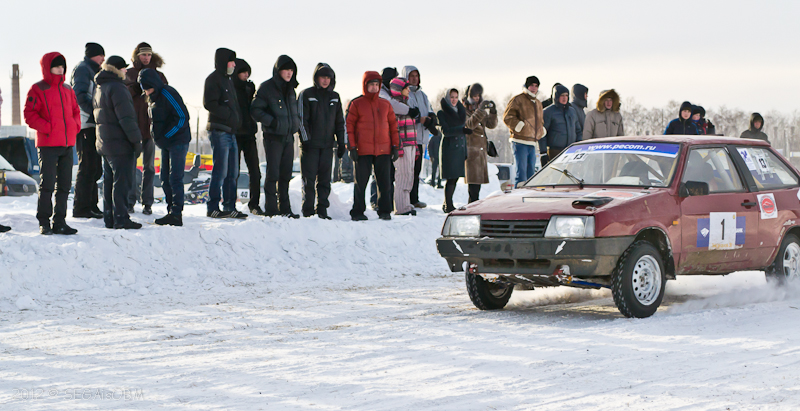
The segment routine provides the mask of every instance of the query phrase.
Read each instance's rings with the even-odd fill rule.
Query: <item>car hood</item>
[[[471,204],[462,209],[455,210],[452,215],[481,215],[483,219],[492,220],[547,220],[553,215],[593,215],[625,205],[630,205],[652,196],[668,191],[664,188],[649,189],[635,188],[613,188],[585,187],[581,190],[577,187],[562,187],[560,188],[525,188],[514,190],[510,193],[497,195]],[[583,200],[596,200],[602,197],[611,198],[607,203],[593,206]],[[575,201],[580,199],[581,203],[573,205]]]
[[[37,183],[34,179],[27,175],[19,171],[13,170],[2,170],[5,174],[6,184],[15,184],[36,185]]]

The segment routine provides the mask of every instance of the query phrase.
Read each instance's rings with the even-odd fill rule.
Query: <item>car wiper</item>
[[[566,169],[560,169],[556,167],[554,166],[556,165],[550,165],[549,167],[558,171],[575,181],[575,182],[579,184],[579,188],[582,189],[584,184],[584,180],[577,177],[572,173]]]

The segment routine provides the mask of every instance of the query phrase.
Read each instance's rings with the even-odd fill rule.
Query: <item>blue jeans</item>
[[[167,204],[168,212],[181,217],[184,203],[184,186],[183,182],[187,153],[189,148],[189,144],[178,144],[168,148],[161,148],[161,164],[160,177]]]
[[[527,181],[532,176],[540,169],[539,161],[540,156],[539,149],[536,145],[530,145],[513,142],[513,148],[516,164],[516,183]]]
[[[213,130],[209,132],[209,137],[213,152],[213,166],[211,180],[209,188],[209,200],[207,204],[207,211],[212,211],[219,210],[220,199],[222,198],[223,211],[230,211],[235,210],[235,203],[237,199],[237,187],[236,180],[239,168],[238,161],[238,151],[237,142],[234,134],[228,133],[218,130]]]

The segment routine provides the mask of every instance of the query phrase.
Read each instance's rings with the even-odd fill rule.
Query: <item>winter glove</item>
[[[342,158],[343,158],[345,151],[345,146],[343,145],[339,145],[337,148],[337,158],[341,159]]]
[[[496,104],[492,101],[489,101],[489,105],[488,106],[490,115],[491,114],[497,114],[497,108]]]
[[[471,129],[464,127],[462,130],[465,135],[470,135],[474,132]]]
[[[392,147],[391,150],[391,161],[394,162],[398,160],[399,156],[398,150],[397,147]]]
[[[491,107],[492,102],[487,100],[482,100],[484,101],[481,101],[478,107],[479,110],[483,110],[487,109]]]
[[[358,160],[358,156],[357,149],[354,148],[349,150],[349,155],[352,160],[352,161],[357,162]]]
[[[418,108],[414,107],[413,108],[409,108],[409,110],[407,116],[410,116],[408,117],[416,119],[415,118],[419,117],[420,113],[420,111]]]
[[[133,147],[134,151],[134,159],[138,159],[142,152],[142,143],[140,142],[136,142]]]

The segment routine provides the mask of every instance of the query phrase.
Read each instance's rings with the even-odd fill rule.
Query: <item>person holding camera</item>
[[[481,84],[476,83],[467,87],[463,101],[467,116],[465,126],[473,132],[467,135],[467,158],[465,164],[465,181],[468,185],[469,199],[470,203],[478,200],[481,187],[481,184],[489,184],[487,155],[488,139],[486,135],[486,129],[494,129],[498,124],[497,108],[494,102],[483,99],[483,88]]]

